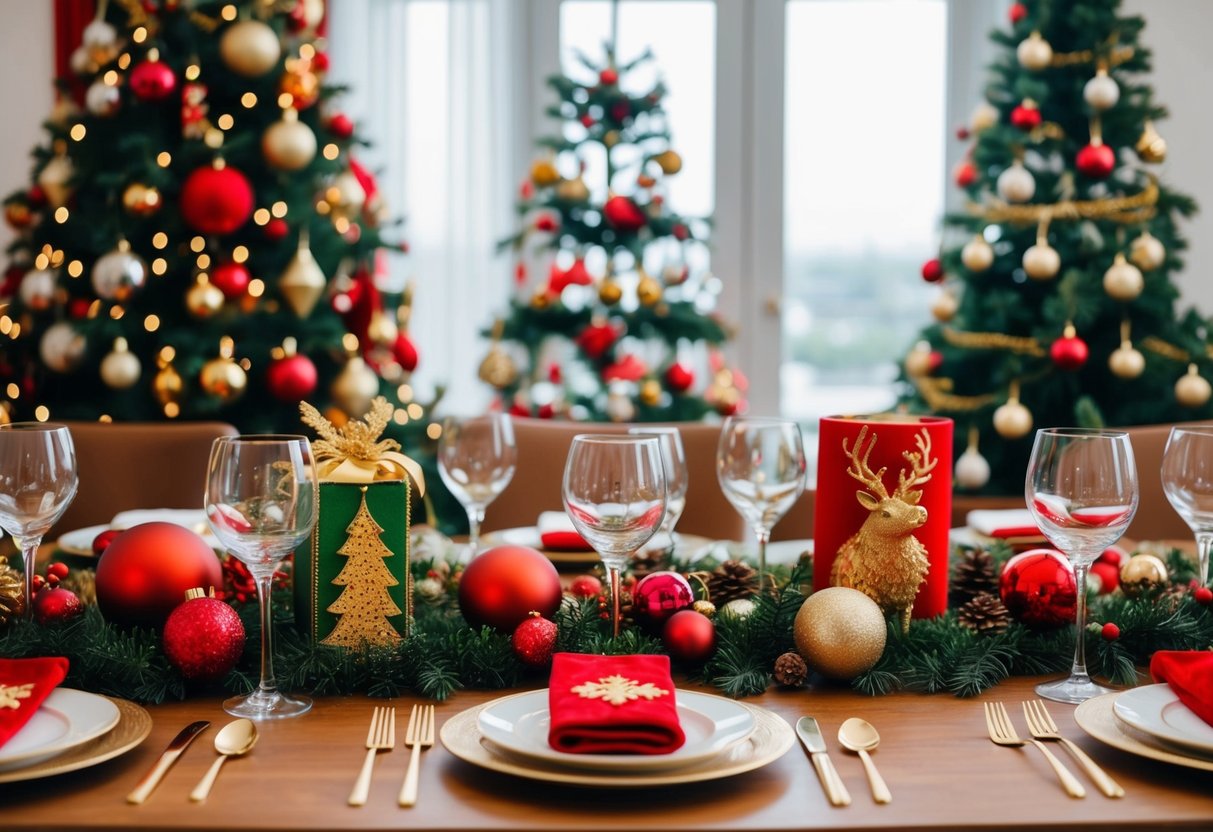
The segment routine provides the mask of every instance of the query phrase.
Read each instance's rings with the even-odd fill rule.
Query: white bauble
[[[220,55],[225,65],[235,73],[247,78],[255,78],[265,75],[276,66],[281,55],[281,41],[273,28],[261,21],[249,19],[234,23],[225,30],[220,40]]]
[[[56,273],[48,269],[32,270],[24,275],[20,283],[18,295],[25,306],[36,311],[44,311],[52,305],[56,289]]]
[[[102,49],[111,50],[116,48],[118,43],[118,32],[112,25],[101,19],[95,19],[85,26],[82,32],[82,45],[89,49]]]
[[[996,125],[999,120],[999,110],[987,101],[982,101],[975,108],[970,118],[970,128],[974,133],[978,133]]]
[[[128,349],[127,342],[123,337],[115,340],[114,349],[104,357],[100,365],[100,375],[104,383],[109,387],[115,389],[128,389],[137,383],[141,375],[142,368],[139,358]]]
[[[69,67],[74,74],[83,76],[87,75],[91,75],[97,72],[99,68],[89,51],[85,46],[79,46],[71,54],[69,60]]]
[[[1103,287],[1106,293],[1114,299],[1122,301],[1130,301],[1136,299],[1144,289],[1144,279],[1141,271],[1134,265],[1126,261],[1123,255],[1118,254],[1113,264],[1105,273],[1103,277]]]
[[[1144,232],[1130,243],[1130,260],[1143,271],[1150,271],[1162,265],[1165,259],[1166,251],[1161,241],[1148,232]]]
[[[1054,278],[1059,273],[1061,264],[1060,254],[1046,242],[1039,242],[1026,250],[1022,259],[1023,267],[1028,276],[1035,280],[1048,280]]]
[[[38,175],[37,181],[50,205],[55,208],[62,207],[70,197],[72,192],[70,182],[75,173],[74,166],[70,158],[64,155],[56,155],[49,160]]]
[[[945,323],[951,321],[955,316],[958,310],[959,302],[955,295],[951,292],[945,291],[936,298],[931,307],[931,312],[934,318],[939,321]]]
[[[85,348],[85,338],[67,322],[60,322],[48,327],[40,342],[39,352],[43,364],[53,372],[66,373],[76,368],[84,354]]]
[[[635,415],[635,406],[631,398],[627,393],[620,390],[612,390],[608,395],[605,407],[606,412],[611,421],[619,423],[631,421]]]
[[[283,118],[270,125],[262,135],[262,152],[269,165],[276,169],[286,171],[296,171],[305,168],[315,156],[317,149],[317,138],[309,126],[298,120],[296,112],[293,108],[285,111]]]
[[[124,302],[146,283],[148,272],[147,264],[137,255],[130,251],[129,244],[123,239],[115,249],[98,258],[91,271],[91,279],[94,290],[100,298],[117,302]]]
[[[993,249],[980,234],[970,240],[963,248],[961,254],[961,259],[966,268],[974,272],[982,272],[990,268],[994,259],[994,253]]]
[[[1145,360],[1143,354],[1132,346],[1130,342],[1126,341],[1109,355],[1108,365],[1111,372],[1118,377],[1124,379],[1131,379],[1139,377],[1145,370]]]
[[[89,112],[100,117],[108,117],[114,115],[118,110],[121,103],[121,95],[118,86],[107,84],[101,80],[96,80],[88,88],[85,95],[85,105]]]
[[[1175,393],[1177,401],[1183,406],[1193,408],[1203,406],[1213,394],[1213,389],[1208,381],[1200,375],[1195,364],[1190,364],[1187,373],[1176,382]]]
[[[1035,193],[1036,185],[1034,177],[1021,163],[1017,161],[999,175],[996,185],[998,195],[1007,202],[1016,203],[1023,203],[1031,200]]]
[[[1027,435],[1031,431],[1033,424],[1033,418],[1031,412],[1017,400],[1011,400],[997,408],[993,415],[993,425],[1001,437],[1008,439],[1017,439]]]
[[[740,620],[745,620],[755,611],[756,605],[755,601],[750,598],[737,598],[728,602],[720,609],[719,614],[723,617],[730,617]]]
[[[1034,32],[1017,46],[1017,59],[1021,66],[1031,71],[1039,71],[1049,67],[1053,57],[1053,50],[1049,43],[1038,32]]]
[[[968,447],[957,460],[954,471],[954,483],[960,487],[971,490],[980,489],[988,483],[991,473],[990,464],[975,447]]]
[[[1112,108],[1118,102],[1120,93],[1118,84],[1105,72],[1100,72],[1085,84],[1083,93],[1085,102],[1094,110],[1103,111]]]

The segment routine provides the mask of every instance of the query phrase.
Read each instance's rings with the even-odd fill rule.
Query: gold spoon
[[[249,719],[243,718],[228,723],[217,734],[214,741],[215,749],[219,756],[189,796],[191,801],[199,802],[206,799],[225,760],[230,756],[241,756],[253,748],[259,736],[255,724]]]
[[[876,730],[871,724],[860,718],[849,718],[843,722],[839,729],[838,738],[840,745],[847,749],[858,753],[869,781],[874,802],[881,804],[891,802],[892,795],[868,753],[869,749],[873,750],[879,745],[879,736]]]

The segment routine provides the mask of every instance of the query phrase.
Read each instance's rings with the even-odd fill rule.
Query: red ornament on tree
[[[248,269],[244,264],[228,261],[217,266],[210,272],[210,283],[220,289],[227,300],[238,300],[244,297],[252,278]]]
[[[680,362],[676,362],[667,369],[665,375],[665,381],[668,388],[675,392],[686,392],[693,386],[695,379],[693,371]]]
[[[503,545],[489,549],[477,556],[465,569],[459,585],[459,605],[464,617],[472,627],[490,626],[504,632],[511,632],[534,611],[545,617],[553,616],[561,603],[561,588],[559,576],[553,564],[540,552],[530,547]]]
[[[940,260],[937,258],[931,258],[923,263],[921,273],[923,280],[929,283],[936,283],[942,280],[944,276],[944,270]]]
[[[302,401],[312,395],[318,385],[318,372],[316,366],[308,356],[300,354],[289,354],[271,361],[266,374],[267,387],[271,395],[277,400],[290,403]]]
[[[976,182],[977,176],[977,172],[975,167],[971,161],[966,160],[962,162],[956,167],[954,176],[957,186],[961,188],[967,188],[971,186]]]
[[[659,571],[647,575],[636,584],[632,594],[634,617],[646,629],[651,632],[661,631],[667,621],[677,612],[691,607],[695,600],[693,591],[688,580],[679,573],[671,571]]]
[[[689,239],[690,235],[690,229],[683,223],[676,223],[673,227],[671,233],[677,240],[682,241]],[[654,197],[654,201],[657,201],[658,197]]]
[[[1055,366],[1062,370],[1073,371],[1080,369],[1086,362],[1089,356],[1089,349],[1085,341],[1077,336],[1072,326],[1068,326],[1063,336],[1053,342],[1050,348],[1050,356]]]
[[[1099,594],[1109,594],[1118,588],[1119,584],[1119,566],[1103,560],[1099,560],[1090,566],[1090,574],[1099,576],[1100,582],[1100,587]]]
[[[587,270],[583,259],[578,258],[568,270],[562,270],[553,262],[549,275],[549,293],[560,294],[568,285],[589,285],[593,284],[593,278]]]
[[[171,663],[189,680],[214,680],[223,677],[236,665],[244,650],[246,635],[239,615],[228,604],[213,597],[206,597],[199,587],[189,592],[185,601],[173,610],[164,625],[163,642],[165,653]]]
[[[581,575],[574,579],[570,587],[571,594],[579,598],[593,598],[602,594],[603,590],[603,584],[596,576],[590,575]]]
[[[45,586],[34,595],[33,608],[34,617],[38,624],[45,626],[63,623],[83,613],[84,606],[76,594],[60,586]]]
[[[557,624],[541,616],[533,610],[529,617],[516,627],[513,634],[512,643],[515,656],[524,664],[530,667],[539,668],[550,664],[557,639]]]
[[[188,176],[182,186],[179,200],[182,217],[191,228],[203,234],[226,235],[240,228],[252,214],[254,203],[253,190],[247,178],[240,172],[228,166],[211,166],[197,169]]]
[[[614,103],[611,107],[611,115],[613,119],[618,122],[622,122],[631,115],[631,107],[630,102],[623,100]]]
[[[1029,132],[1042,124],[1042,115],[1037,105],[1033,102],[1025,101],[1013,109],[1010,116],[1010,123],[1015,127],[1025,132]]]
[[[170,97],[176,88],[177,80],[171,68],[157,59],[150,58],[136,65],[131,71],[129,78],[130,88],[135,97],[143,101],[160,101]]]
[[[559,227],[559,221],[557,217],[551,214],[544,213],[535,219],[534,226],[536,230],[542,232],[555,232]]]
[[[354,133],[355,129],[355,125],[351,118],[343,113],[334,113],[327,122],[328,131],[335,137],[341,139],[349,139]]]
[[[108,620],[119,623],[159,626],[178,604],[186,591],[197,586],[222,586],[222,571],[218,557],[201,537],[184,527],[165,522],[148,522],[124,531],[113,540],[98,562],[96,573],[97,605]]]
[[[1213,603],[1213,590],[1205,586],[1201,586],[1194,589],[1193,596],[1196,602],[1202,605],[1207,606]]]
[[[673,614],[666,622],[662,632],[663,645],[673,660],[680,663],[691,665],[699,665],[708,659],[716,649],[716,631],[713,621],[695,610],[682,610]]]
[[[419,354],[415,344],[406,332],[398,332],[393,348],[393,356],[403,370],[410,373],[416,370],[419,362]]]
[[[646,225],[647,219],[645,215],[632,199],[620,195],[616,195],[607,200],[603,207],[603,214],[609,225],[622,232],[635,232]]]
[[[285,220],[278,218],[274,218],[269,221],[264,228],[263,232],[265,237],[271,241],[279,241],[286,237],[289,232],[289,227]]]
[[[1090,178],[1099,179],[1105,178],[1111,174],[1115,166],[1115,152],[1109,147],[1101,143],[1090,143],[1082,148],[1076,156],[1076,166],[1079,172]]]
[[[595,123],[594,118],[587,113],[581,116],[580,120],[584,127],[588,129],[592,127]]]
[[[91,546],[94,555],[99,558],[105,551],[113,540],[122,533],[121,530],[113,529],[106,529],[98,534],[93,540]]]
[[[1076,616],[1077,586],[1071,565],[1061,553],[1050,549],[1036,549],[1014,556],[1005,564],[1000,579],[1000,597],[1007,609],[1015,619],[1034,629],[1046,629],[1060,627],[1072,622]]]
[[[602,85],[607,86],[618,84],[618,72],[612,68],[607,68],[600,71],[599,76],[599,80]]]
[[[1108,641],[1115,641],[1120,637],[1121,631],[1117,624],[1110,622],[1106,622],[1101,629],[1101,634],[1104,639]]]
[[[1010,6],[1008,13],[1010,21],[1014,26],[1026,17],[1028,13],[1027,7],[1022,3],[1016,2]]]
[[[602,357],[618,339],[619,333],[616,328],[606,323],[591,323],[585,327],[577,337],[576,342],[591,360],[596,360]]]
[[[628,354],[603,370],[602,376],[605,381],[613,381],[617,380],[639,382],[648,372],[648,368],[644,361],[634,354]]]

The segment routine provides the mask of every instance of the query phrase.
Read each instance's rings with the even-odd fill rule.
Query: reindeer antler
[[[938,463],[938,458],[930,459],[931,441],[928,432],[924,429],[914,438],[918,452],[904,451],[902,455],[911,466],[910,475],[904,469],[899,472],[899,483],[893,496],[915,504],[922,494],[920,487],[931,479],[931,473]]]
[[[862,454],[862,459],[859,455],[867,434],[868,426],[864,425],[860,430],[853,449],[847,450],[847,440],[843,438],[843,447],[844,453],[851,461],[851,466],[847,468],[847,473],[864,485],[874,494],[881,499],[888,499],[889,496],[883,482],[883,476],[888,468],[883,467],[877,472],[873,473],[868,462],[872,450],[878,438],[873,434],[871,442]]]

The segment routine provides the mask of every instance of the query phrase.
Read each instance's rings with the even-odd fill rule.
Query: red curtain
[[[54,0],[54,22],[55,66],[57,78],[71,78],[70,61],[71,54],[80,44],[84,28],[93,20],[96,12],[95,0]]]

